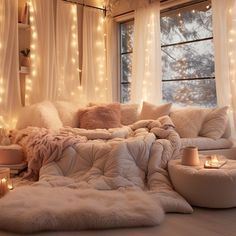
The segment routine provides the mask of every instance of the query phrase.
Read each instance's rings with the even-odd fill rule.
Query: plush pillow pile
[[[227,113],[228,109],[228,108],[226,105],[225,107],[217,108],[211,110],[207,115],[205,119],[200,132],[200,136],[206,137],[214,139],[218,139],[221,138],[225,131],[227,125],[228,119]]]
[[[104,105],[85,108],[84,109],[80,109],[78,113],[79,121],[79,126],[80,128],[89,129],[99,129],[99,128],[103,129],[116,128],[121,126],[120,121],[121,117],[120,104],[118,103],[114,103],[112,104]]]
[[[172,120],[175,126],[177,132],[180,136],[182,138],[193,138],[198,137],[200,131],[205,117],[209,111],[208,109],[203,109],[199,108],[189,107],[190,108],[179,109],[174,111],[170,113],[170,117]]]
[[[144,101],[142,107],[142,108],[139,119],[141,120],[154,119],[154,120],[162,116],[169,115],[171,107],[172,104],[170,103],[158,106],[155,105]]]
[[[78,127],[78,123],[79,123],[78,119],[78,115],[77,114],[80,107],[77,105],[76,105],[73,103],[65,101],[55,101],[54,104],[58,112],[60,118],[62,122],[63,126],[67,126],[74,127],[72,128]]]
[[[44,101],[44,102],[34,104],[34,105],[24,107],[21,111],[16,125],[16,129],[21,129],[25,128],[29,126],[42,127],[50,129],[58,129],[62,127],[63,126],[56,109],[52,103],[48,101]]]

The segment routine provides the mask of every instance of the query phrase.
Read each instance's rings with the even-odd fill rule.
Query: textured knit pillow
[[[200,132],[200,136],[206,137],[210,138],[215,139],[221,138],[225,131],[227,124],[228,118],[227,114],[228,108],[226,105],[225,107],[217,108],[211,110],[206,117],[203,124]]]
[[[152,119],[156,119],[162,116],[169,115],[171,107],[172,104],[170,103],[158,106],[155,105],[144,101],[143,104],[139,119],[141,120]]]
[[[52,103],[48,101],[44,101],[44,102],[39,103],[29,106],[24,107],[21,111],[16,125],[16,129],[22,129],[27,127],[30,126],[40,127],[52,129],[58,129],[62,127],[63,126],[56,109]]]
[[[102,129],[106,129],[119,127],[121,126],[120,121],[121,114],[120,109],[120,104],[118,103],[112,103],[114,104],[109,104],[107,105],[90,107],[83,109],[79,110],[78,114],[79,120],[79,126],[80,128],[89,129],[97,129],[101,128]]]
[[[208,109],[204,109],[198,108],[188,107],[190,108],[183,108],[173,111],[170,113],[170,117],[173,122],[175,126],[176,131],[180,136],[182,138],[193,138],[198,137],[202,125],[205,117],[209,111]]]

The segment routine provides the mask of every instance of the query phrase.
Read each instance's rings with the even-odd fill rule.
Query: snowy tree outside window
[[[186,6],[173,10],[166,11],[161,13],[161,25],[162,69],[162,84],[163,100],[166,102],[172,102],[181,105],[193,105],[205,107],[215,107],[217,102],[216,96],[214,65],[214,52],[213,45],[212,22],[212,11],[210,1],[206,1],[197,4]],[[132,68],[132,58],[134,25],[134,21],[130,21],[121,24],[121,82],[121,102],[126,102],[130,101],[130,88]]]

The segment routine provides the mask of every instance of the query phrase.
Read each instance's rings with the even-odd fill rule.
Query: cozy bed
[[[2,229],[25,233],[49,230],[77,230],[95,228],[129,227],[138,226],[151,226],[160,224],[164,216],[164,212],[173,212],[192,213],[192,207],[177,193],[173,189],[169,180],[168,173],[166,169],[168,160],[178,157],[180,142],[178,134],[174,131],[172,121],[165,115],[158,120],[148,120],[136,122],[130,127],[126,126],[107,130],[87,130],[66,127],[55,131],[43,128],[29,127],[16,132],[12,134],[15,143],[21,144],[25,151],[28,162],[28,171],[25,177],[38,181],[29,186],[20,187],[5,196],[1,202],[0,225]],[[11,227],[14,221],[14,228]]]
[[[74,231],[88,229],[99,229],[148,226],[160,225],[164,218],[165,213],[192,213],[193,209],[184,198],[179,195],[173,188],[169,178],[167,166],[169,160],[178,158],[182,147],[180,135],[175,131],[175,126],[168,115],[170,108],[169,104],[161,106],[158,116],[152,117],[156,110],[149,115],[147,111],[140,115],[140,120],[135,120],[127,108],[123,117],[123,126],[112,123],[121,119],[117,114],[117,103],[111,113],[114,119],[107,122],[102,121],[100,115],[105,107],[99,107],[99,113],[91,114],[94,109],[89,108],[87,113],[83,110],[79,112],[80,120],[80,128],[73,127],[75,113],[67,111],[62,114],[58,110],[63,126],[59,122],[58,114],[47,110],[52,104],[41,107],[40,115],[35,111],[35,107],[31,108],[31,115],[24,111],[24,116],[18,123],[18,130],[12,131],[12,142],[22,146],[28,163],[28,172],[23,176],[26,180],[17,182],[15,189],[0,200],[0,229],[21,233],[31,233],[43,231]],[[33,125],[23,125],[27,116],[29,120],[44,123],[42,128],[39,124]],[[106,126],[98,129],[93,127],[94,123]],[[106,110],[105,117],[111,110]],[[49,122],[52,127],[46,127]],[[84,120],[81,118],[85,114]],[[89,118],[92,122],[88,122]]]

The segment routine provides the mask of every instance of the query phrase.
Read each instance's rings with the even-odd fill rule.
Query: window
[[[207,107],[212,107],[216,106],[216,95],[214,65],[213,34],[212,33],[212,10],[208,1],[171,11],[168,11],[161,14],[161,36],[162,58],[162,84],[163,100],[169,102],[180,104],[197,105]]]
[[[179,104],[197,105],[207,107],[212,107],[216,106],[216,95],[214,65],[213,35],[212,32],[212,13],[210,1],[205,1],[200,3],[187,6],[173,10],[161,13],[161,36],[162,58],[162,80],[163,100],[167,102],[171,102]],[[121,24],[120,30],[121,40],[121,98],[121,102],[128,102],[130,99],[130,88],[132,68],[132,57],[134,25],[134,21],[130,21]]]
[[[133,42],[134,26],[134,22],[132,19],[131,21],[125,22],[120,24],[120,79],[121,83],[120,84],[120,93],[121,103],[125,103],[130,101],[131,81],[132,69],[132,60]]]

